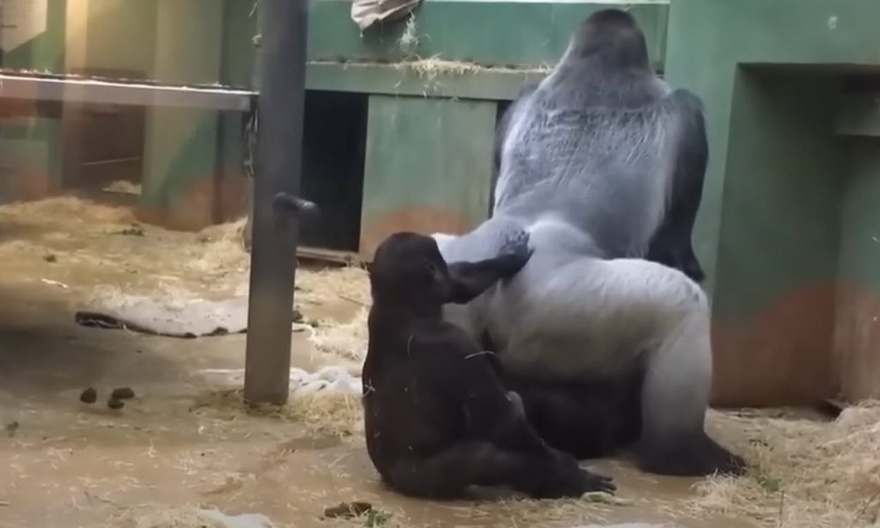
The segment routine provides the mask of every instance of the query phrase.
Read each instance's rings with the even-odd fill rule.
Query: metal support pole
[[[253,216],[249,305],[244,388],[245,400],[251,403],[285,404],[288,400],[292,321],[299,211],[303,203],[296,198],[299,191],[301,170],[306,50],[309,0],[261,0],[259,9],[264,10],[259,16],[261,33],[259,71],[259,127],[253,201]],[[285,203],[280,207],[275,203],[279,200]]]

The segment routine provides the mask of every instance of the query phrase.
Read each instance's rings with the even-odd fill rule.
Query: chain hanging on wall
[[[243,154],[243,168],[247,177],[254,178],[256,173],[255,162],[259,128],[259,93],[258,78],[255,76],[253,80],[253,89],[258,93],[251,97],[249,111],[243,116],[242,127]],[[255,51],[254,71],[256,72],[259,56],[259,50],[261,43],[261,36],[258,23],[258,32],[252,37],[252,41]],[[248,17],[253,18],[258,14],[261,4],[260,0],[254,0],[253,5]]]
[[[258,95],[253,95],[250,99],[250,109],[243,117],[242,130],[243,152],[243,167],[247,177],[254,178],[256,173],[255,166],[256,153],[259,129],[259,112]]]

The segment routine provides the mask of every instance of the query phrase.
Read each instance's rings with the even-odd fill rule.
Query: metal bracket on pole
[[[319,214],[319,208],[315,203],[300,197],[284,192],[280,192],[273,198],[273,207],[276,213],[301,213],[309,215],[314,215]]]

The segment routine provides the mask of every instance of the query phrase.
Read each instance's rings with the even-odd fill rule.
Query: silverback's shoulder
[[[675,89],[667,96],[667,100],[671,101],[679,110],[690,113],[703,114],[704,110],[704,106],[700,97],[691,91],[686,89]]]

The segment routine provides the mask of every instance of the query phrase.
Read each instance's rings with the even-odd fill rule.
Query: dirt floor
[[[114,291],[149,295],[172,302],[198,298],[221,299],[246,293],[248,256],[240,246],[240,224],[213,228],[200,233],[177,233],[138,224],[126,209],[100,206],[72,198],[55,199],[0,207],[0,421],[7,429],[0,433],[0,527],[46,528],[206,526],[191,517],[195,507],[213,507],[228,513],[261,513],[278,526],[434,526],[501,527],[557,526],[626,521],[673,521],[687,527],[728,527],[769,526],[768,513],[752,518],[739,516],[736,509],[705,503],[711,492],[698,493],[697,479],[661,479],[637,473],[622,462],[602,462],[596,466],[617,478],[619,503],[586,501],[536,501],[508,499],[495,501],[436,503],[403,499],[382,488],[363,448],[357,397],[295,398],[284,412],[251,412],[242,406],[233,382],[203,370],[243,368],[245,335],[179,339],[76,326],[72,314],[99,295]],[[335,364],[357,374],[365,343],[364,316],[369,294],[364,273],[357,268],[299,269],[296,300],[305,322],[293,328],[293,365],[310,371]],[[321,519],[325,507],[356,500],[372,503],[375,513],[354,519]],[[749,444],[739,420],[712,420],[713,431],[728,443]],[[137,396],[115,411],[105,405],[110,389],[130,386]],[[99,391],[96,404],[81,403],[79,394],[89,386]],[[780,501],[770,496],[765,510]],[[692,503],[698,494],[705,502]]]

